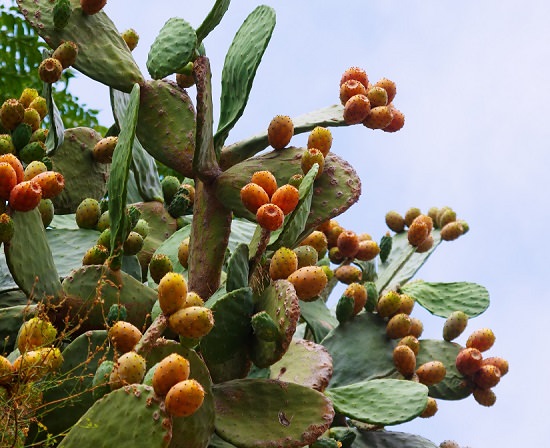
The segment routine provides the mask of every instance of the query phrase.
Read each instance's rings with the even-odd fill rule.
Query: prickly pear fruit
[[[405,345],[411,349],[415,355],[416,356],[417,356],[420,349],[420,345],[419,340],[415,337],[411,335],[408,335],[404,337],[398,342],[398,346],[401,345]]]
[[[29,211],[37,207],[41,199],[41,194],[42,194],[40,186],[30,181],[24,181],[17,184],[10,192],[9,201],[10,206],[13,210],[24,212]]]
[[[93,198],[85,198],[78,206],[76,211],[75,218],[78,227],[88,229],[94,229],[98,223],[101,213],[99,202]]]
[[[125,255],[135,255],[142,250],[144,244],[144,240],[142,236],[137,232],[131,231],[126,239],[123,244],[123,251]]]
[[[345,70],[340,80],[340,86],[344,83],[349,80],[355,80],[361,83],[364,87],[368,87],[369,82],[367,74],[365,70],[359,67],[354,66]]]
[[[373,312],[376,308],[378,300],[378,293],[375,282],[368,282],[364,284],[367,292],[367,300],[364,307],[367,312]]]
[[[340,85],[339,99],[340,98],[341,105],[345,105],[349,99],[356,95],[362,95],[366,97],[367,93],[367,88],[363,84],[358,81],[354,80],[349,80]]]
[[[42,120],[43,120],[48,113],[48,109],[47,102],[45,98],[41,96],[39,96],[33,100],[29,106],[31,108],[35,109],[39,114]]]
[[[44,143],[38,141],[36,142],[29,143],[22,148],[19,152],[19,157],[21,161],[27,164],[33,161],[38,160],[42,160],[46,153],[46,148]]]
[[[329,251],[328,256],[330,261],[335,264],[340,264],[344,259],[339,250],[338,247],[331,247]]]
[[[412,349],[406,345],[397,345],[393,351],[393,361],[396,368],[398,372],[406,378],[410,378],[415,373],[416,365],[416,356]]]
[[[15,230],[15,226],[10,216],[3,212],[0,216],[0,243],[8,243],[14,235]]]
[[[32,132],[36,131],[40,127],[41,119],[39,113],[34,109],[30,108],[26,108],[23,121],[18,127],[22,124],[26,124],[30,126]],[[30,140],[30,135],[29,137],[29,142]]]
[[[495,341],[495,336],[492,330],[488,328],[483,328],[474,331],[468,338],[466,342],[466,348],[475,348],[482,352],[489,350],[493,345]]]
[[[471,375],[475,373],[482,366],[483,358],[481,353],[478,349],[474,348],[465,348],[460,351],[457,356],[455,363],[457,369],[461,374],[466,375]]]
[[[182,356],[176,353],[172,353],[160,361],[157,365],[152,378],[152,385],[156,394],[160,396],[165,396],[174,385],[189,378],[190,370],[190,364],[188,360]]]
[[[210,332],[214,324],[214,318],[211,310],[207,308],[199,306],[192,306],[190,307],[182,308],[169,316],[168,322],[171,329],[181,336],[188,338],[201,338]]]
[[[309,445],[308,444],[309,448],[342,448],[343,444],[338,441],[332,438],[323,436],[319,437],[316,441]]]
[[[390,80],[386,78],[382,78],[374,84],[374,87],[381,87],[385,90],[386,90],[388,97],[388,104],[392,102],[395,97],[396,93],[396,86],[395,82]]]
[[[316,148],[326,157],[330,150],[332,145],[332,135],[329,129],[324,127],[316,126],[310,133],[308,137],[307,148]]]
[[[267,134],[268,132],[268,142],[273,148],[279,150],[285,148],[289,144],[294,132],[294,124],[289,116],[281,115],[276,115],[271,121],[268,127]]]
[[[108,332],[109,339],[119,353],[126,353],[133,350],[136,344],[138,343],[142,336],[141,331],[131,323],[120,320],[112,325]]]
[[[288,181],[289,184],[296,187],[297,188],[299,188],[303,179],[303,174],[296,174],[292,176],[291,176]]]
[[[61,64],[63,69],[65,69],[71,66],[75,63],[78,53],[78,48],[77,44],[71,41],[65,41],[60,44],[56,49],[52,55],[52,57],[58,60]]]
[[[281,227],[284,221],[284,214],[280,207],[276,205],[271,203],[267,203],[258,208],[256,214],[256,218],[258,225],[264,229],[271,231],[275,231]]]
[[[27,351],[21,355],[14,361],[13,366],[21,381],[24,382],[36,381],[59,368],[63,362],[63,358],[59,349],[51,347],[42,347],[42,348]]]
[[[272,256],[269,269],[269,273],[272,280],[285,279],[298,269],[298,258],[296,253],[291,249],[285,247],[281,247]]]
[[[442,381],[446,374],[446,370],[445,366],[442,362],[438,361],[431,361],[421,365],[416,371],[416,373],[421,383],[427,386],[430,386],[438,383]]]
[[[64,28],[67,24],[69,20],[72,13],[72,6],[70,0],[56,0],[53,10],[53,14],[54,24],[55,29],[60,30]]]
[[[433,227],[432,220],[426,215],[419,215],[414,219],[409,227],[407,235],[409,243],[413,246],[418,246],[423,243],[425,239],[429,236]]]
[[[501,376],[504,376],[509,370],[509,365],[508,361],[503,358],[499,357],[490,357],[483,360],[482,365],[492,365],[496,367],[500,370]]]
[[[501,373],[498,367],[490,364],[486,364],[481,366],[474,374],[474,382],[478,387],[483,389],[487,389],[491,388],[495,386],[499,383],[501,377]]]
[[[386,106],[388,103],[388,96],[386,90],[381,87],[373,86],[368,91],[366,95],[372,107]]]
[[[400,294],[395,291],[389,291],[379,298],[377,306],[377,310],[378,314],[382,317],[389,317],[395,314],[399,309],[401,303],[401,299]]]
[[[353,96],[347,100],[344,107],[343,116],[345,123],[349,125],[357,124],[361,123],[368,118],[371,111],[371,106],[369,100],[366,95],[359,94]]]
[[[437,403],[435,399],[429,396],[428,395],[428,399],[426,407],[422,413],[420,415],[421,418],[429,418],[433,416],[437,413],[438,408]]]
[[[97,13],[102,10],[105,5],[107,0],[80,0],[80,4],[83,12],[88,15],[93,15]]]
[[[187,284],[184,277],[181,274],[173,272],[168,272],[161,280],[158,287],[158,300],[163,313],[168,316],[174,313],[183,307],[187,296]]]
[[[383,129],[384,132],[396,132],[403,128],[405,121],[405,116],[402,111],[397,109],[391,105],[392,117],[393,115],[392,121],[385,127]]]
[[[403,313],[399,313],[391,317],[387,324],[386,328],[386,332],[387,336],[391,339],[397,339],[402,338],[410,334],[411,326],[411,319],[408,314]]]
[[[335,275],[339,281],[343,283],[348,285],[352,283],[361,281],[362,277],[362,273],[361,269],[356,266],[350,265],[344,265],[339,267],[335,271]]]
[[[0,123],[5,129],[10,131],[15,129],[24,119],[25,107],[23,104],[16,99],[11,98],[6,100],[2,105],[0,109]]]
[[[303,240],[300,242],[300,246],[311,246],[316,250],[318,255],[318,259],[323,258],[326,254],[328,247],[328,241],[324,233],[319,230],[314,231]]]
[[[171,202],[180,186],[180,182],[178,178],[174,176],[165,176],[161,182],[161,186],[165,203],[168,204]]]
[[[473,391],[474,398],[480,405],[488,407],[493,406],[496,402],[496,395],[492,389],[485,389],[477,387]]]
[[[356,233],[349,230],[345,230],[339,234],[336,244],[342,256],[346,258],[354,258],[357,253],[359,249],[359,241]]]
[[[255,336],[261,340],[269,342],[273,342],[278,340],[281,336],[279,328],[277,324],[269,314],[265,311],[260,311],[252,316],[251,323]]]
[[[336,317],[340,324],[342,324],[350,320],[354,315],[354,309],[355,303],[353,298],[344,294],[339,300],[336,307]]]
[[[188,268],[189,248],[190,242],[190,238],[188,237],[183,240],[182,241],[178,247],[178,260],[181,265],[186,269]]]
[[[298,298],[304,301],[311,301],[319,295],[323,290],[325,288],[328,281],[327,277],[322,268],[318,266],[309,266],[298,269],[287,278],[293,285],[296,291]]]
[[[410,335],[414,336],[419,339],[423,332],[423,324],[421,320],[417,318],[413,317],[412,319],[411,317],[411,328],[409,334]]]
[[[432,234],[430,234],[423,242],[416,247],[416,253],[423,253],[428,251],[432,248],[434,243],[434,239]]]
[[[205,393],[203,388],[199,382],[193,379],[189,379],[178,383],[171,388],[166,395],[165,404],[166,412],[174,416],[182,417],[191,415],[199,409],[203,402]]]
[[[120,356],[114,366],[110,376],[111,390],[117,389],[127,384],[141,383],[146,372],[146,363],[145,359],[134,351],[130,351]]]
[[[15,370],[11,362],[6,358],[0,355],[0,385],[4,385],[10,383],[14,374]]]
[[[95,402],[96,401],[101,398],[105,395],[110,392],[109,379],[114,367],[114,361],[105,360],[97,368],[92,381],[93,398]]]
[[[451,341],[461,335],[465,329],[467,325],[468,321],[468,315],[461,311],[453,311],[446,320],[444,324],[443,331],[443,339],[447,341]]]
[[[63,69],[62,65],[56,58],[50,57],[42,61],[38,69],[39,76],[41,80],[45,83],[51,84],[57,82],[61,77]]]
[[[148,223],[145,219],[141,218],[137,220],[137,222],[133,229],[133,231],[139,234],[144,239],[148,236],[149,232],[149,227]]]
[[[343,295],[353,298],[354,302],[353,315],[357,315],[364,307],[367,301],[367,291],[364,285],[357,283],[351,283],[344,291]]]
[[[149,271],[151,276],[155,283],[159,284],[162,278],[169,272],[173,272],[173,267],[172,263],[170,259],[167,255],[163,254],[154,254],[151,259],[149,263]]]
[[[106,321],[109,326],[113,326],[117,321],[125,321],[128,315],[126,307],[123,305],[118,303],[114,303],[109,309],[106,317]]]
[[[49,199],[54,197],[58,195],[64,189],[65,183],[64,178],[62,174],[54,171],[46,171],[38,174],[32,178],[32,182],[38,184],[42,191],[42,199]]]
[[[9,164],[14,170],[16,174],[17,183],[23,182],[24,178],[24,170],[23,166],[18,158],[14,154],[10,153],[8,154],[4,154],[0,155],[0,163],[5,162]]]
[[[123,39],[130,50],[131,51],[136,48],[139,41],[139,36],[137,32],[133,29],[131,28],[127,30],[126,30],[122,33],[121,34],[122,39]]]
[[[441,230],[441,239],[445,241],[452,241],[458,238],[464,233],[464,229],[462,224],[458,221],[452,221],[443,226]]]
[[[297,257],[298,261],[298,269],[307,266],[313,266],[317,264],[318,260],[318,253],[313,247],[309,246],[304,246],[302,245],[295,248],[294,251]]]
[[[17,176],[15,171],[9,163],[5,162],[0,162],[0,199],[5,200],[9,199],[10,194],[12,190],[17,184]]]
[[[190,290],[187,294],[184,305],[182,306],[185,308],[193,306],[204,306],[204,302],[202,298],[195,292]]]
[[[401,303],[398,312],[400,313],[404,313],[410,315],[414,307],[415,303],[415,299],[412,297],[406,294],[400,294]]]
[[[415,218],[422,214],[420,209],[416,207],[410,207],[406,212],[404,217],[405,223],[408,227],[410,227]]]
[[[106,228],[106,229],[102,231],[99,237],[98,236],[97,244],[103,246],[107,249],[110,250],[111,230],[110,228]]]
[[[459,444],[457,442],[450,440],[444,440],[439,446],[439,448],[461,448]]]
[[[32,134],[32,130],[31,125],[25,122],[22,122],[13,130],[11,136],[11,140],[13,145],[19,153],[30,141]]]
[[[254,173],[251,179],[251,182],[256,184],[262,187],[267,194],[270,199],[277,189],[277,181],[274,175],[269,171],[263,170],[265,171],[259,171]]]
[[[399,233],[403,231],[405,227],[405,220],[402,215],[395,211],[389,211],[385,216],[385,221],[387,226],[394,232]]]
[[[393,118],[393,114],[392,109],[388,106],[378,106],[370,109],[370,112],[367,116],[362,122],[365,127],[372,129],[383,129],[388,126],[391,122]]]
[[[187,89],[195,84],[195,80],[193,75],[192,73],[192,69],[193,63],[191,62],[187,64],[191,66],[191,70],[187,73],[176,73],[176,81],[177,85],[183,89]]]
[[[21,94],[19,100],[20,103],[26,108],[28,108],[32,101],[39,96],[39,94],[37,90],[33,88],[25,88]]]
[[[240,197],[243,204],[251,213],[256,213],[260,207],[268,203],[269,203],[269,196],[265,190],[259,185],[255,183],[250,182],[241,188],[240,193]]]
[[[449,207],[443,207],[438,214],[437,219],[437,221],[438,227],[443,228],[448,224],[452,222],[456,221],[457,215],[456,217],[456,212]]]
[[[101,265],[106,262],[109,255],[109,251],[104,245],[96,244],[87,250],[83,257],[82,262],[83,266],[92,265]]]
[[[24,180],[30,180],[37,175],[45,172],[48,171],[46,165],[41,161],[34,161],[27,165],[27,166],[24,171]]]
[[[108,136],[98,141],[95,145],[93,149],[93,157],[96,162],[106,164],[111,163],[112,159],[118,140],[118,136]]]
[[[271,197],[271,203],[275,204],[283,211],[284,215],[287,215],[293,211],[296,207],[299,201],[299,192],[297,188],[289,184],[285,184],[276,190]]]
[[[303,152],[301,160],[301,168],[303,173],[307,174],[314,164],[317,163],[319,167],[316,177],[317,180],[321,176],[324,169],[324,157],[320,150],[313,148],[309,148]]]
[[[12,138],[9,134],[1,134],[0,137],[0,155],[10,153],[15,153],[16,149],[13,143]]]
[[[337,221],[333,220],[329,220],[325,226],[321,229],[317,229],[322,231],[326,234],[329,249],[337,245],[337,240],[339,236],[345,229],[339,225]]]
[[[364,241],[359,241],[358,246],[358,250],[355,256],[356,259],[363,261],[369,261],[374,259],[381,252],[381,248],[375,241],[371,240],[362,240]]]

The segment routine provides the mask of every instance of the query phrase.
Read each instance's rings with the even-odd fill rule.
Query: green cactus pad
[[[230,292],[234,290],[248,286],[248,280],[249,270],[248,266],[249,252],[247,244],[239,244],[236,249],[232,254],[229,260],[227,271],[226,291]]]
[[[429,395],[433,397],[448,400],[459,400],[468,397],[472,392],[472,386],[463,375],[458,372],[455,364],[457,355],[462,348],[459,344],[438,340],[420,340],[420,349],[417,358],[417,367],[427,362],[436,360],[441,362],[445,365],[446,371],[446,376],[441,382],[429,387]]]
[[[212,383],[209,372],[202,358],[194,351],[183,347],[174,341],[162,340],[153,349],[145,355],[148,367],[160,361],[172,353],[178,353],[189,361],[190,365],[190,378],[197,380],[203,387],[205,391],[204,402],[197,412],[190,416],[186,417],[172,417],[172,437],[169,447],[174,448],[184,446],[187,448],[202,448],[207,446],[208,441],[214,430],[214,400],[212,392]]]
[[[0,296],[0,321],[2,324],[0,327],[0,355],[4,356],[15,348],[15,344],[18,332],[24,321],[33,316],[37,310],[35,305],[27,305],[5,306],[5,293]]]
[[[0,250],[0,292],[5,291],[13,290],[14,289],[19,289],[13,278],[8,268],[4,252],[3,250]],[[1,301],[0,306],[1,308]]]
[[[207,364],[214,383],[221,383],[232,380],[246,377],[251,369],[252,363],[250,359],[247,346],[243,346],[228,360],[218,364]]]
[[[81,72],[95,80],[122,91],[129,92],[134,83],[143,82],[143,77],[127,46],[113,23],[103,11],[93,15],[87,15],[82,12],[79,0],[71,0],[73,11],[67,25],[62,29],[55,29],[53,11],[54,3],[47,0],[17,0],[20,10],[27,20],[52,49],[57,48],[63,41],[72,41],[78,45],[79,51],[74,67]]]
[[[230,4],[230,0],[216,0],[215,4],[201,25],[197,28],[196,33],[198,42],[202,42],[209,33],[220,23]]]
[[[46,389],[44,393],[44,403],[53,403],[45,408],[41,422],[47,429],[49,434],[56,436],[65,432],[73,426],[82,415],[91,407],[95,400],[91,389],[94,375],[100,363],[104,360],[112,360],[113,353],[109,348],[106,330],[95,330],[81,335],[71,342],[62,352],[64,360],[57,378],[62,381],[58,381],[54,387]],[[39,432],[39,437],[46,435]]]
[[[157,160],[187,177],[194,178],[192,166],[195,144],[195,136],[196,118],[193,103],[185,91],[172,82],[151,80],[142,85],[140,95],[140,107],[138,119],[137,134],[139,140],[147,152]]]
[[[10,242],[4,245],[7,265],[16,283],[27,295],[37,302],[47,297],[58,297],[61,291],[61,284],[47,240],[45,231],[39,211],[36,208],[28,212],[13,212],[12,217],[15,227],[15,232]]]
[[[214,137],[214,146],[218,149],[222,147],[229,133],[242,114],[246,105],[257,69],[271,37],[276,21],[274,9],[261,4],[246,19],[236,34],[226,56],[222,73],[221,108],[218,129]]]
[[[139,384],[133,384],[114,391],[99,400],[84,414],[67,435],[58,447],[63,448],[76,448],[84,446],[105,446],[106,439],[109,446],[124,446],[130,443],[133,447],[162,448],[168,446],[170,439],[170,431],[169,418],[164,412],[160,400],[155,396],[151,387]],[[115,419],[112,413],[113,409],[117,410]]]
[[[330,389],[325,392],[332,401],[336,411],[358,421],[378,425],[393,425],[409,421],[421,414],[426,407],[428,396],[428,388],[422,384],[411,381],[391,379],[376,379]]]
[[[197,44],[197,37],[195,31],[191,25],[182,18],[171,17],[164,25],[150,48],[146,65],[149,72],[154,79],[161,79],[179,71],[192,60]]]
[[[438,283],[432,283],[421,281],[418,281],[409,283],[401,288],[401,291],[415,298],[418,303],[432,313],[432,314],[446,318],[453,312],[459,310],[464,312],[470,317],[474,317],[483,313],[489,307],[489,294],[486,288],[478,284],[466,282]]]
[[[321,344],[327,348],[333,359],[334,373],[329,387],[339,387],[389,375],[395,370],[392,357],[393,343],[386,337],[386,322],[377,316],[370,313],[360,313],[352,320],[344,325],[339,326],[328,334]],[[361,341],[361,344],[350,344],[350,341]]]
[[[291,119],[294,125],[294,135],[311,131],[313,129],[318,126],[328,127],[343,126],[348,126],[343,119],[343,106],[339,105],[332,105]],[[226,169],[253,156],[269,146],[266,126],[266,130],[244,140],[235,143],[223,148],[220,161],[221,166]]]
[[[378,278],[376,281],[376,286],[379,292],[386,290],[405,285],[416,273],[423,265],[441,242],[440,233],[439,229],[433,229],[432,234],[434,241],[433,247],[429,250],[423,253],[416,253],[416,249],[409,244],[406,232],[394,235],[392,243],[392,250],[386,262],[379,264]]]
[[[304,229],[296,241],[304,238],[322,222],[341,214],[358,200],[361,190],[360,180],[352,167],[345,161],[334,154],[329,153],[326,159],[323,175],[314,182],[311,209]],[[240,198],[240,189],[249,182],[254,172],[262,170],[270,170],[275,176],[279,185],[285,184],[291,176],[301,172],[301,157],[303,152],[302,148],[289,147],[281,151],[273,151],[261,156],[249,159],[234,166],[220,175],[217,181],[217,195],[221,202],[233,210],[235,216],[246,218],[251,221],[255,221],[255,216],[244,207]]]
[[[91,329],[104,328],[104,318],[113,304],[119,303],[125,306],[128,312],[127,320],[139,328],[147,322],[147,318],[157,298],[156,292],[128,274],[122,271],[112,271],[107,266],[82,266],[63,280],[63,290],[66,296],[65,300],[61,304],[62,311],[57,314],[61,318],[68,312],[73,319],[79,316],[86,315],[87,319],[83,321],[79,331]],[[101,296],[101,303],[96,299]]]
[[[104,196],[107,190],[107,181],[109,173],[108,165],[96,163],[93,158],[93,147],[102,138],[101,134],[90,128],[80,127],[65,130],[63,142],[52,157],[53,170],[61,173],[65,180],[65,188],[61,193],[52,199],[57,214],[74,213],[82,200],[89,197],[99,200]]]
[[[333,316],[323,300],[316,300],[311,302],[306,302],[302,301],[299,303],[301,310],[301,316],[306,322],[309,328],[313,333],[315,342],[320,342],[326,337],[329,332],[338,326],[338,320]]]
[[[260,296],[254,296],[254,312],[266,311],[279,326],[279,330],[280,338],[275,341],[267,341],[254,337],[252,344],[251,359],[257,367],[267,367],[281,359],[288,349],[290,343],[295,332],[300,315],[300,309],[296,293],[292,284],[286,280],[277,280],[267,287]]]
[[[417,435],[399,432],[381,431],[357,431],[358,435],[353,445],[354,448],[401,448],[405,447],[410,448],[438,448],[438,446],[429,440]]]
[[[201,341],[201,352],[208,366],[215,364],[220,364],[229,360],[243,348],[248,346],[252,331],[250,320],[254,311],[251,288],[245,287],[230,292],[215,300],[209,300],[206,304],[207,307],[211,308],[214,316],[215,324],[210,333],[203,337]]]
[[[327,430],[334,417],[334,410],[329,400],[321,393],[307,387],[273,380],[251,379],[242,379],[214,385],[213,390],[216,409],[216,433],[224,440],[240,448],[287,447],[285,448],[301,447],[312,443]],[[253,426],[248,431],[243,428],[243,422],[253,422]]]
[[[308,340],[299,339],[292,341],[287,352],[285,354],[282,359],[272,365],[270,369],[270,378],[290,382],[302,385],[322,392],[328,384],[333,373],[332,364],[332,359],[325,347]]]
[[[209,443],[208,448],[235,448],[235,445],[225,441],[219,437],[216,433],[214,433]]]

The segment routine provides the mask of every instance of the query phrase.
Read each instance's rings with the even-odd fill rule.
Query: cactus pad
[[[230,292],[234,290],[248,286],[249,267],[248,266],[249,252],[247,244],[239,244],[231,256],[228,263],[227,272],[226,290]]]
[[[323,300],[315,300],[311,302],[300,301],[301,316],[306,322],[309,328],[313,333],[314,339],[316,342],[320,342],[326,337],[329,332],[338,326],[338,320],[333,316]]]
[[[288,448],[305,446],[313,442],[327,430],[334,416],[334,410],[329,400],[321,393],[309,388],[291,383],[286,383],[273,380],[251,379],[231,381],[215,385],[213,388],[216,410],[215,432],[224,440],[240,448],[274,448],[283,446]],[[243,430],[242,421],[255,423],[249,430]]]
[[[354,448],[401,448],[405,447],[410,448],[436,448],[439,446],[422,437],[417,435],[399,432],[383,431],[360,431],[353,445]]]

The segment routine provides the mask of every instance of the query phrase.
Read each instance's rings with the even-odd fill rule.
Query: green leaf
[[[483,313],[489,307],[489,294],[486,288],[478,284],[466,282],[438,283],[433,283],[421,281],[417,281],[408,284],[402,287],[401,291],[415,298],[418,303],[425,308],[432,314],[446,318],[454,311],[462,311],[470,317],[474,317]]]

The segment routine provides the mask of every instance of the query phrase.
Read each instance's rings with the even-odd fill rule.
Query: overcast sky
[[[400,430],[418,433],[437,443],[450,438],[473,448],[550,446],[546,417],[550,393],[546,376],[550,367],[549,350],[544,340],[548,326],[546,277],[549,269],[548,254],[549,133],[550,2],[542,0],[511,1],[495,0],[454,2],[437,0],[319,2],[310,0],[266,1],[277,11],[277,26],[258,72],[246,111],[229,137],[228,144],[264,129],[275,114],[297,115],[338,102],[339,76],[349,65],[364,67],[373,81],[385,76],[397,82],[398,92],[395,103],[406,115],[406,127],[397,134],[376,133],[361,126],[333,130],[333,150],[353,164],[364,184],[361,200],[338,221],[356,232],[370,232],[377,240],[385,232],[384,215],[390,208],[403,212],[410,207],[452,206],[472,227],[468,235],[439,249],[419,274],[428,281],[474,281],[489,288],[492,304],[485,314],[471,321],[466,332],[489,325],[498,337],[490,354],[507,357],[512,368],[495,389],[498,399],[494,408],[481,408],[472,397],[458,402],[440,402],[437,416],[399,426]],[[121,31],[133,26],[142,37],[134,55],[144,74],[148,48],[167,19],[176,15],[198,27],[214,1],[145,1],[110,0],[105,9]],[[234,0],[220,26],[204,42],[213,68],[214,100],[218,100],[221,70],[225,54],[236,30],[258,3],[245,0]],[[91,107],[102,109],[101,122],[108,127],[112,122],[106,87],[79,77],[72,90]],[[440,338],[443,320],[415,310],[415,314],[424,320],[426,337]],[[296,136],[292,144],[304,144],[306,136]]]

